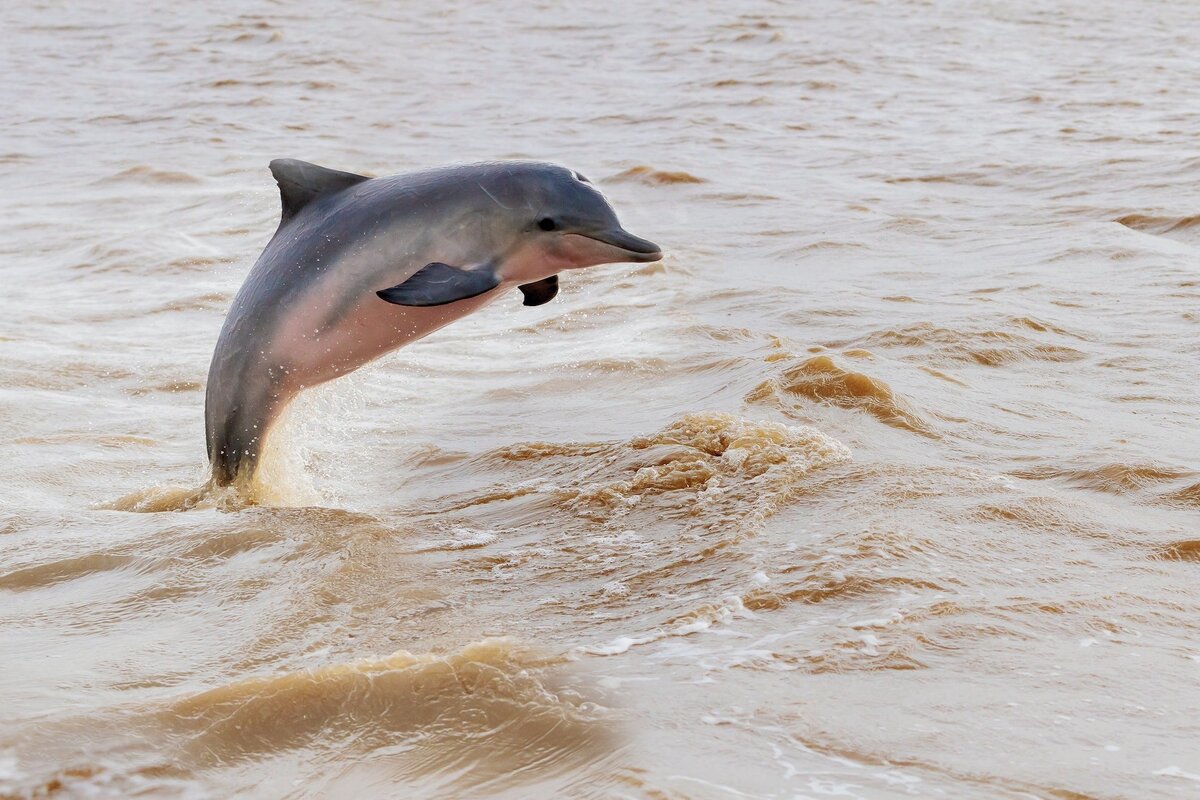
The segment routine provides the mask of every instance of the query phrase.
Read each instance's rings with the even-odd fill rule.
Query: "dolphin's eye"
[[[552,218],[547,217],[539,220],[538,225],[539,228],[544,231],[552,231],[558,227]]]

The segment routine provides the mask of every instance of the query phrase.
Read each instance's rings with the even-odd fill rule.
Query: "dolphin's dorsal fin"
[[[270,169],[279,186],[282,204],[282,218],[281,223],[285,223],[294,216],[306,205],[317,197],[334,193],[370,179],[365,176],[330,169],[296,159],[276,159],[270,162]]]

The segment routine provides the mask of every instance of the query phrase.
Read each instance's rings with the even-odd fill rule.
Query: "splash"
[[[104,510],[150,513],[215,509],[223,511],[235,511],[255,506],[290,507],[320,504],[325,499],[316,489],[303,443],[306,439],[302,421],[307,415],[308,405],[293,401],[273,426],[255,474],[248,479],[242,478],[227,486],[216,486],[211,479],[198,486],[169,485],[138,490],[98,506]]]
[[[813,428],[745,419],[726,413],[693,413],[684,416],[655,435],[636,438],[614,451],[611,466],[602,471],[606,474],[632,468],[632,475],[616,480],[581,484],[572,506],[583,514],[603,518],[624,514],[650,500],[658,512],[668,509],[674,514],[701,517],[721,524],[737,519],[753,527],[785,501],[788,492],[812,470],[849,460],[851,454],[845,446]]]

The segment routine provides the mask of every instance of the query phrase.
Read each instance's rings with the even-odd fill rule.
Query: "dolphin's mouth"
[[[651,262],[660,260],[662,256],[661,248],[654,243],[636,236],[620,228],[590,233],[582,233],[578,234],[623,251],[628,258],[624,259],[631,262]]]

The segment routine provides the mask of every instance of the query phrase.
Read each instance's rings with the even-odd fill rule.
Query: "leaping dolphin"
[[[282,221],[233,301],[215,348],[206,388],[206,437],[214,484],[226,485],[252,478],[272,423],[300,390],[334,379],[478,309],[515,285],[522,290],[525,305],[541,305],[557,295],[559,271],[610,263],[658,261],[662,256],[659,246],[624,231],[606,198],[583,176],[564,167],[540,162],[502,162],[448,167],[374,179],[281,158],[269,164],[282,198]]]

